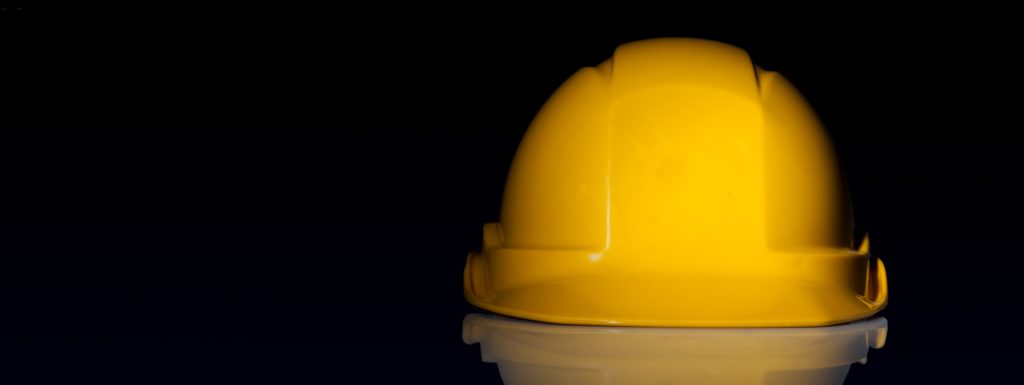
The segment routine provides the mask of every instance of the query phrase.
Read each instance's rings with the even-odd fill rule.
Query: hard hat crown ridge
[[[472,304],[505,315],[556,323],[726,327],[817,326],[862,319],[880,310],[887,301],[886,275],[881,260],[870,255],[867,237],[854,239],[850,201],[829,136],[809,104],[782,75],[756,67],[744,50],[733,46],[700,39],[666,38],[640,41],[619,46],[610,60],[575,72],[545,103],[524,135],[509,171],[499,222],[484,225],[483,250],[469,255],[464,274],[465,295]]]

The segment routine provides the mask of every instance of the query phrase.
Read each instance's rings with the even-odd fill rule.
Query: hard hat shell
[[[886,272],[880,260],[870,256],[867,236],[854,240],[851,205],[828,134],[805,99],[782,75],[755,67],[744,50],[725,44],[700,39],[664,38],[628,43],[617,48],[611,60],[577,71],[547,101],[528,128],[509,171],[499,222],[484,225],[483,251],[470,254],[464,272],[464,293],[471,304],[500,314],[553,323],[602,325],[744,327],[829,325],[865,318],[879,311],[887,302]]]

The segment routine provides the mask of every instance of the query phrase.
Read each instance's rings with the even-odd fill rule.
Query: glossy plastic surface
[[[692,384],[711,385],[773,385],[841,385],[852,363],[866,363],[869,348],[882,348],[887,332],[887,320],[879,318],[839,326],[807,328],[652,328],[554,325],[472,313],[464,319],[463,338],[467,344],[480,343],[483,362],[496,362],[505,385],[587,384],[598,385]]]
[[[508,176],[500,222],[484,225],[483,251],[469,255],[464,275],[465,296],[472,304],[501,314],[556,323],[604,325],[736,327],[830,325],[868,317],[884,307],[888,295],[884,265],[870,256],[867,238],[853,239],[851,207],[828,134],[799,92],[779,74],[757,68],[740,48],[705,40],[676,38],[647,40],[620,46],[609,61],[578,71],[553,94],[535,118],[521,142]]]

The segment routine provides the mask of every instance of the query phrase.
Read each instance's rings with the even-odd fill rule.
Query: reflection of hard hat
[[[505,385],[578,384],[653,384],[686,383],[709,385],[743,384],[842,385],[852,362],[866,362],[869,347],[880,348],[885,344],[887,320],[879,318],[835,326],[804,328],[639,328],[554,325],[470,313],[463,321],[463,339],[467,344],[480,343],[483,361],[497,363]]]
[[[621,45],[609,61],[578,71],[552,95],[533,121],[519,147],[508,176],[500,222],[484,225],[484,250],[469,256],[464,275],[465,295],[472,304],[498,313],[555,323],[730,327],[827,325],[864,318],[880,310],[887,301],[887,286],[883,263],[869,255],[867,238],[853,240],[851,208],[829,137],[804,98],[781,75],[755,67],[741,48],[699,39],[656,39]]]

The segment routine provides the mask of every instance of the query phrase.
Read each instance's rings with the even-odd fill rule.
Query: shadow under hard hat
[[[483,362],[497,363],[503,382],[508,385],[581,384],[627,384],[631,385],[685,383],[708,385],[755,385],[842,385],[852,363],[866,363],[870,348],[880,349],[885,343],[888,328],[886,318],[877,318],[836,326],[805,328],[645,328],[554,325],[481,314],[469,314],[463,321],[463,341],[468,344],[479,343]]]

